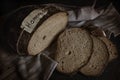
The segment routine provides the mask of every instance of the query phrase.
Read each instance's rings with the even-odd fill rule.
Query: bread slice
[[[108,56],[108,51],[106,45],[103,43],[105,42],[103,42],[99,39],[93,36],[92,35],[93,43],[93,52],[90,59],[87,64],[80,69],[80,72],[84,74],[84,75],[91,76],[95,76],[100,75],[103,71],[108,62],[109,54]]]
[[[64,28],[65,30],[68,21],[68,17],[66,12],[59,12],[53,15],[43,22],[40,26],[34,33],[31,38],[29,42],[28,47],[27,49],[29,54],[31,55],[35,55],[44,50],[49,46],[57,34],[59,34]]]
[[[92,40],[88,32],[79,28],[71,28],[66,30],[59,36],[59,37],[57,41],[57,50],[55,56],[55,60],[58,62],[57,69],[59,72],[66,73],[66,74],[73,73],[77,71],[78,71],[78,69],[87,63],[89,58],[90,58],[92,51]]]
[[[106,44],[109,54],[109,62],[117,58],[118,57],[118,53],[116,47],[110,40],[105,37],[98,37]]]

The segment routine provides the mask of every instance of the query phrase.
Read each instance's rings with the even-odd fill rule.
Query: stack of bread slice
[[[110,40],[105,37],[97,37],[89,33],[90,32],[86,30],[81,28],[70,28],[68,29],[67,29],[59,35],[58,39],[57,40],[57,48],[55,52],[55,59],[58,63],[57,68],[58,71],[62,73],[69,74],[77,72],[80,72],[85,75],[90,76],[96,76],[101,75],[108,63],[114,59],[116,59],[118,55],[117,54],[117,50],[115,46]]]

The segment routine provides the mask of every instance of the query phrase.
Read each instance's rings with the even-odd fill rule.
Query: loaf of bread
[[[92,40],[89,34],[86,30],[83,30],[79,28],[71,28],[66,30],[58,37],[57,44],[57,49],[55,55],[55,59],[58,63],[57,68],[57,70],[63,73],[70,74],[68,73],[73,73],[79,70],[79,68],[80,68],[85,65],[88,61],[91,55],[92,51]]]
[[[53,40],[61,31],[65,29],[68,22],[68,16],[66,11],[62,9],[55,6],[39,5],[41,6],[32,5],[34,6],[29,6],[23,7],[19,9],[14,12],[9,16],[8,17],[6,21],[5,19],[2,35],[3,33],[3,42],[7,43],[8,45],[6,46],[9,46],[20,55],[35,55],[44,50],[50,45]]]
[[[105,37],[98,37],[106,44],[109,54],[109,62],[117,58],[118,57],[118,53],[116,47],[110,40]]]
[[[99,39],[93,36],[92,35],[93,43],[93,52],[90,59],[87,64],[80,69],[80,72],[84,74],[84,75],[91,76],[96,76],[102,74],[103,70],[104,71],[106,64],[107,66],[109,56],[108,53],[108,51],[106,45],[103,43],[105,42],[103,42]]]

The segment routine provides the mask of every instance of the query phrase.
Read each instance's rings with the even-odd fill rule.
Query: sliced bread
[[[92,40],[88,32],[85,30],[78,28],[72,28],[65,30],[63,33],[62,32],[58,38],[57,43],[57,50],[55,56],[55,60],[58,62],[57,69],[59,72],[66,73],[66,74],[73,73],[77,71],[78,71],[78,69],[87,63],[91,55],[92,51]]]
[[[90,59],[87,64],[80,69],[80,72],[84,74],[84,75],[91,76],[96,76],[101,74],[104,70],[104,69],[108,62],[109,54],[108,56],[108,51],[106,45],[103,43],[105,42],[103,42],[99,39],[93,36],[92,35],[93,43],[93,52]]]
[[[108,49],[109,55],[109,61],[111,61],[117,58],[118,56],[117,52],[118,54],[116,47],[110,40],[105,37],[99,37],[106,45]]]
[[[48,47],[56,36],[57,35],[64,29],[65,29],[68,21],[68,17],[66,12],[59,12],[55,14],[50,17],[40,25],[40,26],[34,33],[31,38],[29,42],[28,47],[27,49],[30,55],[35,55],[44,50]]]

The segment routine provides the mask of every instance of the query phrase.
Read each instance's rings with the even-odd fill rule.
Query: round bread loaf
[[[66,27],[68,19],[67,19],[68,17],[66,11],[62,10],[60,8],[53,6],[42,5],[40,6],[30,6],[21,8],[16,11],[9,16],[5,22],[3,36],[4,34],[4,39],[13,49],[14,50],[21,55],[35,55],[44,50],[48,47],[55,37],[60,32]]]
[[[109,54],[108,56],[108,51],[106,45],[103,43],[105,42],[103,42],[99,39],[93,36],[92,35],[93,43],[93,52],[90,59],[87,64],[80,69],[80,72],[84,74],[84,75],[91,76],[97,76],[101,74],[104,70],[104,69],[108,62]]]
[[[57,50],[55,55],[55,59],[58,63],[57,68],[57,70],[63,73],[66,73],[67,74],[76,72],[78,69],[87,63],[91,55],[92,51],[92,40],[88,32],[79,28],[71,28],[66,30],[61,34],[60,35],[57,41]]]
[[[105,37],[98,37],[106,44],[109,54],[109,62],[117,58],[118,57],[118,53],[116,47],[110,40]]]

